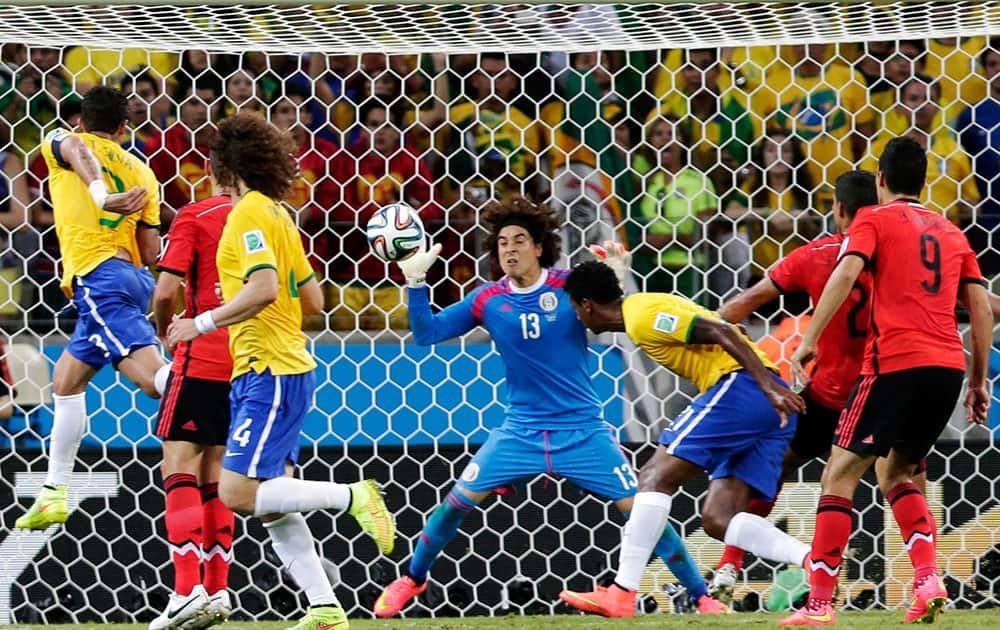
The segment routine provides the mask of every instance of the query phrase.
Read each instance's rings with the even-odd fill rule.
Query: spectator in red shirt
[[[298,224],[303,232],[304,244],[315,270],[323,277],[330,275],[327,266],[335,253],[336,241],[327,220],[329,213],[342,201],[342,184],[346,179],[348,166],[353,167],[335,144],[309,133],[312,117],[308,94],[298,86],[290,84],[285,87],[285,95],[277,100],[270,108],[270,121],[279,128],[290,131],[298,144],[299,148],[295,156],[299,167],[299,176],[284,200],[295,212]]]
[[[344,204],[339,205],[331,215],[330,227],[340,236],[341,250],[330,268],[330,276],[337,285],[339,294],[334,301],[342,306],[333,317],[334,327],[339,329],[364,328],[407,328],[408,314],[400,286],[405,282],[400,272],[371,254],[365,233],[365,225],[378,208],[397,202],[404,202],[416,209],[429,233],[433,235],[443,218],[443,213],[436,200],[429,168],[420,158],[408,149],[400,131],[400,117],[381,101],[369,100],[359,111],[359,139],[347,149],[353,162],[347,165],[353,177],[347,181]]]
[[[151,137],[146,144],[145,151],[149,159],[149,165],[163,186],[163,205],[170,210],[176,211],[188,203],[212,196],[212,188],[207,173],[210,145],[215,133],[211,114],[221,91],[218,80],[207,76],[197,78],[193,85],[179,88],[174,100],[179,103],[179,120],[161,133]]]

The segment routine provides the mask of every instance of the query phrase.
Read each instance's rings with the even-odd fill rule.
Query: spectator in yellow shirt
[[[979,36],[966,38],[945,38],[928,40],[928,52],[924,73],[937,79],[940,83],[941,94],[939,104],[943,111],[943,119],[950,124],[965,106],[983,101],[987,95],[987,82],[978,71],[980,55],[986,47],[986,37]]]
[[[77,46],[69,50],[65,55],[63,61],[67,73],[72,79],[78,93],[85,94],[92,86],[104,83],[120,84],[126,74],[138,74],[148,68],[159,77],[167,77],[177,69],[179,60],[178,54],[163,52],[153,52],[144,48],[128,48],[116,50]]]
[[[927,183],[924,195],[924,202],[928,208],[943,213],[952,221],[962,227],[968,226],[972,218],[972,209],[980,202],[980,194],[974,178],[970,159],[962,148],[954,131],[941,123],[941,108],[938,102],[941,92],[941,83],[925,75],[917,75],[905,83],[900,89],[899,101],[892,112],[893,129],[881,132],[872,145],[870,155],[863,166],[868,170],[877,171],[877,160],[888,141],[901,135],[912,137],[927,150]]]
[[[786,64],[776,63],[765,72],[765,82],[761,89],[759,105],[766,114],[767,127],[790,129],[806,146],[808,165],[812,179],[819,187],[815,193],[814,202],[819,210],[832,206],[832,186],[823,182],[832,182],[866,154],[867,140],[874,132],[874,121],[865,83],[862,75],[845,64],[830,60],[828,45],[824,44],[794,45],[787,51]]]

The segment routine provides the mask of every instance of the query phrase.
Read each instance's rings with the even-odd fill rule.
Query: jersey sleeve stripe
[[[164,272],[184,278],[187,274],[184,272],[161,265],[157,265],[155,269],[159,272]]]
[[[62,142],[69,134],[65,134],[52,138],[51,143],[51,148],[53,156],[59,166],[65,169],[71,169],[71,164],[62,157],[60,148]]]
[[[961,278],[959,282],[962,284],[966,284],[970,283],[977,284],[984,287],[988,287],[988,283],[984,279],[980,278]]]
[[[302,287],[303,285],[307,283],[311,280],[316,276],[316,272],[312,272],[306,277],[300,281],[296,282],[296,286],[298,287]]]
[[[141,220],[136,223],[140,227],[159,230],[162,226],[159,224],[151,224]]]
[[[487,302],[492,298],[504,292],[504,290],[497,283],[486,288],[476,295],[472,305],[472,314],[478,325],[483,323],[483,316]]]
[[[689,326],[685,336],[685,344],[690,344],[696,324],[700,316],[696,313],[692,318]]]
[[[769,272],[768,277],[771,282],[775,287],[781,294],[787,294],[788,292],[774,277],[773,273]]]
[[[856,256],[862,259],[864,263],[866,268],[870,266],[871,261],[869,257],[865,253],[858,251],[851,250],[843,253],[840,257],[840,261],[845,257],[851,255]]]
[[[272,269],[277,270],[276,266],[272,264],[261,264],[250,267],[244,274],[243,279],[245,283],[253,273],[259,270],[264,269]]]

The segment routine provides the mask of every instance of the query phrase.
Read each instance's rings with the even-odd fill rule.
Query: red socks
[[[816,527],[807,569],[810,573],[810,589],[809,609],[817,609],[832,602],[843,554],[851,535],[853,516],[853,500],[833,495],[823,495],[820,499],[817,511]]]
[[[738,572],[742,569],[744,560],[745,552],[738,547],[727,545],[720,559],[715,568],[717,569],[726,564],[732,564]],[[754,498],[750,501],[746,510],[749,513],[761,516],[766,518],[771,512],[775,503],[774,501],[766,501]]]
[[[232,555],[232,548],[234,532],[234,513],[222,503],[218,496],[218,483],[210,483],[201,487],[201,499],[202,505],[204,576],[203,583],[209,596],[227,588],[229,571]]]
[[[166,494],[166,505],[165,520],[168,543],[170,547],[175,573],[174,591],[181,596],[189,595],[194,587],[201,582],[200,569],[202,541],[202,517],[201,500],[195,476],[190,474],[177,473],[167,477],[163,483]]]
[[[931,574],[937,573],[936,556],[936,523],[929,510],[925,497],[913,483],[907,482],[892,488],[886,497],[892,508],[894,516],[900,528],[903,540],[914,566],[916,583]]]

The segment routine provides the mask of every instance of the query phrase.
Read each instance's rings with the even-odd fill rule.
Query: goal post
[[[854,168],[870,168],[888,136],[909,134],[926,144],[932,159],[925,202],[966,230],[989,280],[1000,270],[1000,191],[982,158],[1000,150],[969,131],[990,131],[962,114],[995,95],[984,62],[999,54],[1000,1],[553,3],[498,1],[488,3],[135,0],[92,2],[11,0],[0,9],[0,319],[16,397],[13,417],[0,421],[0,557],[13,559],[0,568],[0,623],[146,622],[163,609],[172,575],[164,534],[159,441],[152,435],[157,406],[115,372],[103,369],[87,390],[89,428],[73,479],[68,524],[36,535],[9,530],[39,489],[52,413],[50,371],[72,331],[75,315],[58,288],[59,252],[39,157],[39,141],[52,127],[73,125],[83,92],[102,82],[123,89],[131,103],[126,146],[157,172],[167,213],[208,194],[207,149],[214,123],[242,109],[253,109],[296,136],[301,176],[284,202],[297,220],[326,298],[325,313],[306,322],[318,367],[316,397],[303,431],[300,475],[353,482],[362,475],[383,481],[402,536],[391,559],[380,559],[352,522],[321,512],[307,516],[350,616],[368,616],[375,598],[402,567],[426,518],[491,430],[503,422],[504,368],[483,330],[426,349],[412,343],[399,272],[366,258],[365,222],[378,206],[401,200],[413,205],[445,253],[428,278],[436,307],[453,303],[490,277],[478,216],[486,201],[523,193],[548,204],[563,216],[561,266],[587,259],[587,246],[611,238],[628,243],[635,253],[629,289],[679,292],[711,308],[760,279],[784,255],[834,228],[829,218],[835,176]],[[556,594],[605,580],[616,565],[622,518],[605,502],[556,477],[542,476],[474,511],[431,573],[431,587],[408,614],[442,616],[563,613]],[[957,606],[996,605],[1000,588],[997,426],[967,428],[959,409],[929,458],[929,499],[940,529],[939,560]],[[646,460],[661,431],[697,393],[618,336],[592,338],[592,373],[605,416],[637,464]],[[850,606],[861,608],[904,606],[912,578],[904,547],[873,480],[866,477],[840,589]],[[302,606],[258,524],[238,518],[231,585],[241,614],[252,619],[293,618]],[[811,539],[822,465],[814,461],[786,486],[771,518],[796,537]],[[790,355],[809,303],[790,294],[746,322],[779,361]],[[701,569],[712,569],[723,547],[703,534],[697,510],[707,485],[699,480],[679,492],[672,515]],[[684,609],[667,568],[655,560],[642,583],[662,611]],[[780,568],[750,558],[736,595],[766,597]]]

